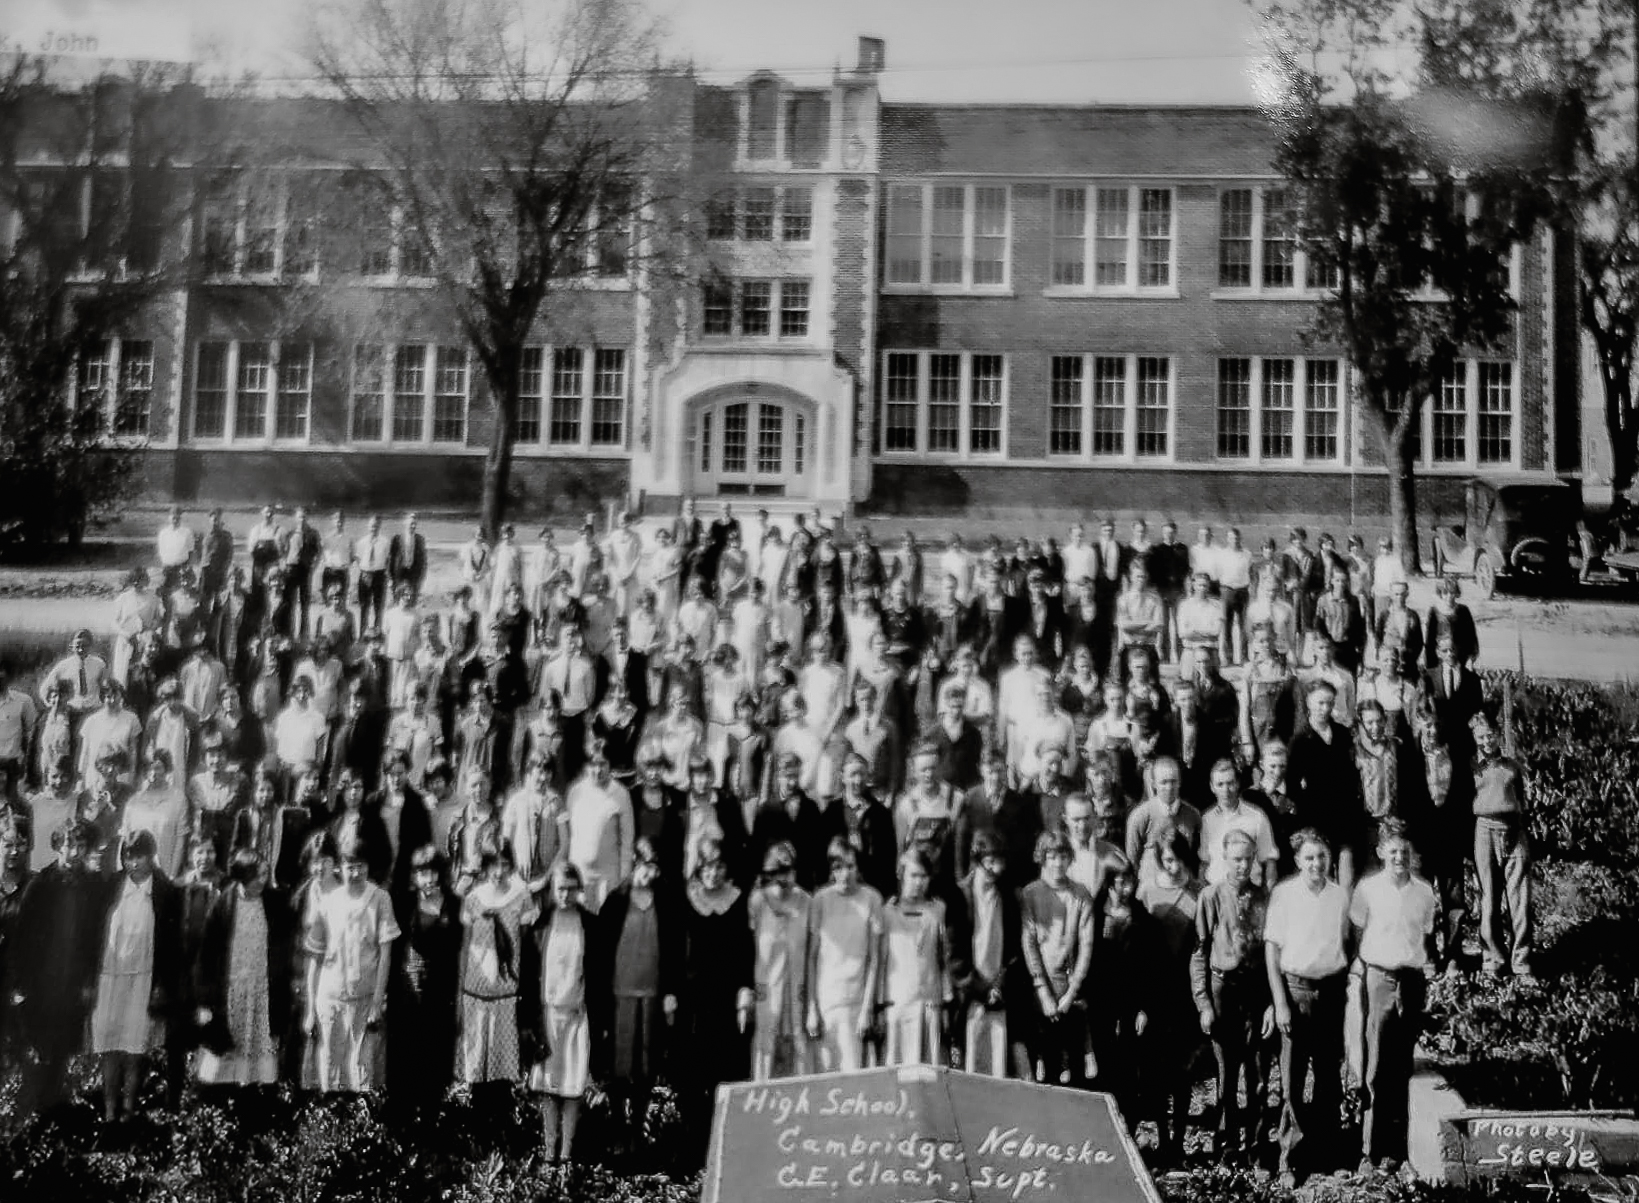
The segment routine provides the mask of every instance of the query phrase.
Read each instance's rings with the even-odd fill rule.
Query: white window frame
[[[624,454],[629,449],[632,348],[626,346],[529,344],[524,350],[541,356],[540,412],[539,433],[535,439],[515,438],[514,447],[518,453],[533,456],[572,456]],[[551,426],[556,354],[564,350],[577,350],[581,355],[578,437],[575,441],[552,441]],[[598,391],[598,356],[608,352],[618,352],[623,356],[621,399],[621,436],[618,442],[593,441],[592,433],[597,401],[605,398]]]
[[[742,170],[750,168],[758,171],[773,169],[814,170],[814,165],[794,169],[791,156],[792,133],[791,126],[792,101],[798,97],[811,96],[830,104],[825,88],[794,87],[775,75],[764,73],[746,81],[738,88],[736,96],[737,112],[736,167]],[[755,158],[750,157],[751,112],[751,88],[758,85],[771,85],[775,96],[774,143],[771,156]],[[823,167],[831,162],[838,113],[828,112],[828,135],[817,166]]]
[[[1425,398],[1419,413],[1419,455],[1415,463],[1420,470],[1435,473],[1471,473],[1477,471],[1521,471],[1521,446],[1522,442],[1520,366],[1517,360],[1502,356],[1477,356],[1458,359],[1454,366],[1461,374],[1464,386],[1463,434],[1465,454],[1459,459],[1435,459],[1433,435],[1434,423],[1434,397]],[[1479,433],[1481,374],[1483,364],[1504,365],[1509,372],[1509,431],[1510,457],[1506,460],[1480,460]]]
[[[454,448],[467,446],[471,431],[471,409],[473,382],[473,358],[470,348],[458,344],[414,341],[353,344],[350,352],[345,445],[369,448]],[[438,352],[440,348],[458,350],[464,356],[462,434],[461,440],[435,440],[432,436],[438,390]],[[381,435],[379,439],[356,438],[354,425],[358,390],[358,353],[362,346],[376,346],[381,350],[383,379]],[[422,357],[420,399],[420,437],[412,439],[401,439],[394,436],[394,416],[398,395],[396,387],[398,353],[400,349],[419,349]]]
[[[782,245],[803,246],[811,244],[814,238],[815,187],[810,184],[746,183],[734,188],[724,188],[713,197],[711,203],[728,205],[731,231],[725,235],[710,234],[708,225],[708,240],[715,242],[742,242],[763,245]],[[754,190],[765,190],[773,193],[772,225],[769,239],[748,239],[746,233],[747,194]],[[786,237],[786,220],[792,213],[788,203],[797,195],[806,196],[807,233],[801,238]]]
[[[919,243],[919,277],[917,282],[893,282],[888,277],[888,255],[884,255],[883,291],[890,293],[911,293],[1009,295],[1012,290],[1015,238],[1015,204],[1012,184],[1002,182],[970,182],[955,180],[900,180],[885,184],[884,199],[890,205],[894,190],[901,188],[919,188],[921,192]],[[961,188],[963,192],[962,230],[962,278],[960,282],[932,282],[933,195],[937,189]],[[1005,196],[1005,210],[1001,282],[974,283],[976,207],[975,192],[979,189],[999,189]]]
[[[701,286],[700,296],[701,310],[700,341],[714,344],[742,342],[760,345],[773,344],[801,346],[811,344],[815,337],[816,326],[814,282],[811,278],[798,276],[780,277],[750,275],[733,277],[716,283],[727,285],[730,295],[730,330],[726,333],[707,333],[704,328],[705,284]],[[770,290],[769,331],[761,334],[745,334],[743,328],[743,287],[748,284],[767,284]],[[781,335],[780,322],[786,284],[807,286],[808,331],[801,335]]]
[[[1056,463],[1133,464],[1142,465],[1169,464],[1177,461],[1178,377],[1179,365],[1177,356],[1144,352],[1093,351],[1084,353],[1056,352],[1051,356],[1047,378],[1049,393],[1046,408],[1050,416],[1044,428],[1046,457]],[[1138,419],[1138,365],[1140,360],[1160,360],[1167,363],[1167,451],[1165,455],[1141,455],[1137,453]],[[1080,453],[1052,452],[1051,394],[1051,359],[1080,359]],[[1096,366],[1099,359],[1121,360],[1124,364],[1122,450],[1119,454],[1095,453],[1093,409]]]
[[[1223,186],[1218,190],[1214,215],[1214,296],[1231,297],[1272,297],[1283,299],[1324,297],[1334,291],[1331,287],[1313,286],[1308,283],[1310,267],[1309,258],[1300,241],[1293,239],[1293,284],[1289,286],[1265,286],[1264,278],[1266,234],[1268,221],[1267,200],[1269,194],[1286,192],[1286,188],[1278,184],[1237,184]],[[1222,277],[1222,216],[1225,199],[1230,193],[1250,192],[1252,201],[1250,283],[1246,285],[1224,283]]]
[[[1167,183],[1111,180],[1055,182],[1049,189],[1047,227],[1049,246],[1048,282],[1044,292],[1049,295],[1082,296],[1179,296],[1179,212],[1177,187]],[[1169,198],[1168,261],[1168,283],[1164,285],[1141,284],[1139,280],[1140,212],[1142,193],[1150,191],[1166,192]],[[1119,284],[1097,284],[1097,233],[1100,191],[1125,190],[1127,202],[1125,238],[1125,280]],[[1056,236],[1053,226],[1059,192],[1081,192],[1083,199],[1084,224],[1081,236],[1083,280],[1081,284],[1054,283],[1051,278],[1054,246],[1075,236]]]
[[[312,411],[315,358],[315,347],[312,342],[254,339],[199,339],[193,349],[188,443],[214,447],[290,447],[311,445],[312,436]],[[241,346],[250,344],[265,345],[268,349],[269,386],[266,394],[262,436],[239,436],[235,434],[240,402]],[[203,350],[208,344],[225,346],[225,394],[221,435],[201,435],[198,426],[199,366]],[[305,357],[307,369],[307,407],[304,435],[294,438],[276,436],[281,365],[290,353]]]
[[[1212,384],[1213,408],[1213,459],[1220,464],[1290,468],[1313,467],[1342,467],[1347,461],[1348,434],[1352,420],[1351,409],[1350,374],[1347,363],[1339,357],[1318,355],[1222,355],[1214,360]],[[1222,454],[1219,449],[1220,400],[1223,363],[1227,360],[1250,360],[1250,405],[1249,454],[1243,457]],[[1307,454],[1309,416],[1308,395],[1311,365],[1324,362],[1336,364],[1338,399],[1336,439],[1338,452],[1331,458],[1311,457]],[[1265,456],[1263,452],[1265,384],[1268,378],[1268,364],[1274,361],[1293,363],[1292,457]]]
[[[879,352],[884,391],[878,402],[880,421],[885,432],[887,419],[886,381],[889,356],[913,354],[916,358],[916,428],[914,449],[885,449],[879,453],[878,459],[897,461],[930,459],[940,462],[966,462],[991,463],[1007,459],[1009,454],[1011,403],[1011,357],[1007,352],[940,349],[890,348]],[[956,356],[960,362],[957,392],[958,425],[956,451],[929,450],[930,362],[933,356]],[[974,357],[995,357],[1001,362],[1001,396],[999,404],[999,446],[996,450],[972,451],[973,363]]]
[[[228,271],[208,273],[207,279],[213,282],[266,282],[284,280],[318,280],[322,257],[316,244],[312,249],[313,265],[299,272],[288,271],[286,261],[292,221],[292,172],[274,173],[240,173],[233,183],[231,193],[205,200],[206,210],[217,207],[231,212],[232,230],[230,253],[232,261]],[[265,197],[272,206],[273,265],[271,270],[253,272],[246,269],[253,190]],[[316,225],[319,215],[315,213],[310,216]],[[200,238],[204,238],[205,228],[202,223]],[[396,265],[396,234],[393,258]]]
[[[101,359],[83,359],[75,363],[71,375],[69,396],[76,411],[88,395],[95,393],[97,407],[100,411],[99,424],[102,439],[115,444],[147,442],[152,436],[154,376],[158,360],[156,339],[114,335],[102,340],[107,352]],[[116,430],[116,407],[126,386],[127,345],[147,347],[147,402],[142,429],[134,431]],[[96,384],[86,384],[84,378],[93,362],[99,366],[101,378]]]

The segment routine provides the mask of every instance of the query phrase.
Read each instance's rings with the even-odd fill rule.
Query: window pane
[[[819,166],[823,160],[829,139],[829,96],[815,93],[791,97],[787,103],[787,159],[796,166]]]
[[[931,263],[931,284],[958,284],[962,283],[963,233],[965,202],[965,188],[961,186],[945,186],[933,188],[932,209],[932,227],[930,243]]]
[[[422,442],[424,434],[426,346],[421,345],[400,346],[396,351],[394,368],[392,438],[396,441]]]
[[[779,475],[783,470],[784,410],[780,405],[759,405],[756,472],[765,475]]]
[[[245,213],[245,231],[244,270],[247,274],[271,274],[275,269],[279,234],[278,223],[278,196],[272,181],[254,181],[248,191]]]
[[[111,382],[110,373],[112,362],[112,344],[110,340],[99,340],[82,358],[79,364],[78,381],[79,406],[100,411],[108,401],[107,391]]]
[[[543,401],[544,375],[544,350],[539,346],[524,348],[521,356],[519,399],[515,437],[518,442],[535,443],[540,441]]]
[[[811,236],[812,220],[812,190],[808,188],[788,187],[784,191],[781,203],[781,239],[788,242],[808,242]]]
[[[1219,359],[1217,454],[1219,458],[1244,459],[1251,457],[1251,360],[1246,358]]]
[[[712,412],[708,410],[701,414],[700,429],[700,467],[702,472],[709,473],[712,469]]]
[[[1120,357],[1098,357],[1094,359],[1092,452],[1096,455],[1123,455],[1125,450],[1125,428],[1127,361]]]
[[[207,275],[226,275],[234,273],[237,217],[237,204],[229,200],[219,199],[207,203],[202,216],[202,229],[200,249],[202,270]]]
[[[748,337],[769,336],[771,329],[772,284],[766,281],[748,281],[741,284],[741,334]]]
[[[194,398],[194,434],[196,438],[220,438],[224,436],[227,401],[227,378],[228,348],[226,343],[201,343],[198,349]]]
[[[1262,287],[1272,289],[1289,289],[1295,285],[1295,243],[1292,237],[1288,219],[1286,194],[1279,190],[1270,190],[1264,194]]]
[[[1055,189],[1053,195],[1053,213],[1051,281],[1055,285],[1082,286],[1085,282],[1086,189],[1078,187]]]
[[[298,275],[312,272],[317,264],[317,201],[310,186],[303,181],[293,180],[289,185],[284,232],[283,271],[287,274]]]
[[[1049,454],[1078,455],[1082,454],[1082,394],[1084,382],[1084,364],[1081,356],[1054,356],[1051,362]]]
[[[744,238],[753,241],[769,241],[774,237],[775,193],[773,187],[748,188],[744,195]]]
[[[914,353],[890,353],[886,359],[884,390],[883,451],[915,451],[917,444],[917,408],[918,356]]]
[[[593,249],[596,271],[601,277],[615,278],[626,276],[629,260],[631,228],[634,205],[634,193],[623,185],[612,183],[606,186],[599,202]]]
[[[1479,462],[1489,464],[1504,464],[1512,462],[1513,407],[1512,364],[1504,362],[1481,362],[1479,366],[1479,403],[1477,449]]]
[[[1170,191],[1165,189],[1143,189],[1140,194],[1139,251],[1139,286],[1165,286],[1171,283],[1171,245],[1172,198]]]
[[[598,349],[595,354],[594,384],[591,441],[596,446],[619,446],[624,440],[624,418],[626,399],[626,352],[622,349]]]
[[[549,439],[552,444],[578,444],[580,440],[584,370],[582,349],[578,348],[560,348],[555,351],[554,359]]]
[[[1265,359],[1263,363],[1263,377],[1261,395],[1261,426],[1260,453],[1264,459],[1285,460],[1294,457],[1295,399],[1295,361],[1288,359]]]
[[[237,439],[260,439],[266,437],[269,394],[272,381],[272,364],[270,348],[267,343],[241,343],[239,351],[239,366],[234,407],[233,437]]]
[[[922,254],[921,250],[923,189],[916,185],[900,185],[890,188],[888,219],[887,258],[887,279],[889,283],[918,284],[922,282]]]
[[[120,366],[120,394],[116,400],[114,427],[116,433],[124,435],[147,436],[149,429],[153,382],[154,356],[153,342],[144,340],[124,340],[121,345]]]
[[[805,416],[800,412],[793,414],[793,473],[800,476],[805,470],[806,454],[806,423]]]
[[[311,390],[311,346],[304,344],[288,344],[281,347],[278,375],[278,393],[276,406],[274,436],[279,439],[306,440],[308,436]]]
[[[781,284],[780,333],[781,337],[806,337],[809,331],[810,285],[805,281],[788,281]]]
[[[1435,463],[1464,462],[1467,457],[1466,430],[1467,408],[1467,363],[1459,361],[1452,368],[1433,398],[1433,459]]]
[[[1307,261],[1305,276],[1306,287],[1313,289],[1334,289],[1338,287],[1339,275],[1335,265],[1319,264],[1311,256]]]
[[[468,356],[465,348],[444,346],[437,349],[437,371],[433,418],[432,439],[438,442],[464,442],[468,384]]]
[[[390,274],[392,268],[391,262],[393,233],[390,217],[365,200],[368,207],[360,222],[360,236],[358,269],[361,275],[378,276]]]
[[[955,452],[959,450],[960,404],[960,356],[953,354],[929,355],[928,422],[928,439],[927,450],[931,452]]]
[[[768,159],[774,157],[776,145],[776,125],[778,117],[778,87],[773,81],[759,81],[748,88],[749,108],[748,117],[747,154],[750,159]]]
[[[708,198],[706,216],[707,238],[717,240],[734,239],[736,232],[736,195],[731,189]]]
[[[1128,282],[1129,193],[1126,188],[1099,188],[1096,198],[1095,237],[1095,284],[1102,286],[1125,286]]]
[[[1340,364],[1334,360],[1309,360],[1306,365],[1305,410],[1305,457],[1310,460],[1334,461],[1339,457],[1340,396]]]
[[[1136,417],[1135,455],[1165,457],[1168,453],[1168,433],[1170,409],[1170,361],[1164,358],[1140,357],[1137,362]]]
[[[724,407],[722,471],[726,473],[745,473],[747,469],[748,435],[748,404],[741,403]]]
[[[998,285],[1005,281],[1006,265],[1008,210],[1008,189],[1004,187],[975,187],[974,195],[973,285]]]
[[[379,441],[383,436],[385,379],[384,353],[381,346],[368,344],[355,347],[353,382],[353,396],[352,439],[362,441]]]
[[[1223,192],[1220,201],[1219,283],[1221,287],[1247,287],[1251,286],[1253,214],[1253,192],[1249,189],[1234,189]]]
[[[703,289],[703,334],[710,336],[726,336],[732,333],[732,291],[727,284],[706,284]]]
[[[1001,355],[974,355],[971,359],[969,421],[969,450],[973,453],[996,453],[1002,451],[1002,439],[1004,372],[1003,360]]]

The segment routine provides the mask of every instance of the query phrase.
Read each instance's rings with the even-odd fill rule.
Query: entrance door
[[[705,406],[697,412],[693,430],[697,493],[708,494],[806,497],[808,492],[809,454],[808,415],[801,406],[771,401],[726,401]]]

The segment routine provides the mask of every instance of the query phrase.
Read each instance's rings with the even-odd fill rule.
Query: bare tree
[[[1413,10],[1393,0],[1280,0],[1262,9],[1277,75],[1269,113],[1279,132],[1275,169],[1287,179],[1288,222],[1310,266],[1311,283],[1324,291],[1309,332],[1315,340],[1342,348],[1356,374],[1357,395],[1388,468],[1391,521],[1402,562],[1418,572],[1415,463],[1423,403],[1441,387],[1462,355],[1499,346],[1512,329],[1517,307],[1507,270],[1512,247],[1532,236],[1552,210],[1556,138],[1567,111],[1553,92],[1504,95],[1487,75],[1465,71],[1439,18],[1439,3]],[[1417,67],[1399,71],[1396,50],[1416,46]],[[1503,0],[1471,0],[1500,21],[1508,12]]]
[[[353,165],[377,204],[398,214],[484,369],[492,422],[482,488],[482,524],[493,534],[506,511],[525,349],[538,325],[608,278],[649,274],[672,242],[685,208],[676,203],[689,158],[667,104],[667,75],[658,67],[659,29],[635,0],[342,0],[317,18],[311,40],[311,60],[369,147]]]

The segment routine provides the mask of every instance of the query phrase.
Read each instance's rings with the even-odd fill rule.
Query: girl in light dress
[[[116,599],[113,618],[114,636],[110,675],[122,685],[128,684],[130,670],[140,644],[145,640],[157,637],[164,620],[163,607],[160,598],[148,589],[149,578],[145,570],[137,568],[128,575],[125,588]]]
[[[435,709],[429,705],[430,687],[424,680],[415,680],[411,686],[405,708],[393,716],[387,733],[386,750],[388,756],[403,755],[409,764],[408,781],[417,789],[423,789],[427,767],[435,755],[441,754],[443,749],[442,727]]]
[[[863,1069],[865,1041],[874,1027],[875,1004],[878,996],[880,946],[883,929],[883,902],[877,891],[860,880],[858,855],[847,839],[836,837],[827,849],[832,880],[814,894],[810,912],[809,975],[810,988],[806,1026],[821,1072]]]
[[[520,951],[524,934],[539,914],[527,884],[517,873],[514,852],[509,842],[487,841],[479,857],[480,878],[461,903],[461,922],[464,932],[459,974],[459,1037],[456,1050],[456,1078],[477,1088],[494,1083],[503,1091],[522,1076],[517,1017],[520,982]]]
[[[706,705],[707,709],[706,748],[713,768],[715,781],[727,785],[724,771],[730,730],[736,721],[738,700],[749,688],[749,681],[740,668],[738,653],[732,645],[724,644],[713,654],[711,667],[706,676]]]
[[[808,994],[808,950],[811,896],[796,884],[797,851],[789,841],[773,843],[764,854],[760,887],[750,896],[748,911],[755,950],[754,978],[755,1006],[750,1072],[754,1082],[810,1073],[808,1037],[804,1027]]]
[[[305,943],[305,935],[320,907],[323,897],[341,885],[337,850],[333,836],[326,830],[318,830],[309,836],[300,853],[304,878],[290,894],[285,919],[298,935],[291,943],[288,965],[291,989],[288,1007],[279,1018],[281,1078],[298,1085],[304,1091],[318,1087],[316,1047],[305,1023],[311,1000],[308,977],[309,957]]]
[[[171,996],[178,965],[173,933],[159,920],[170,917],[169,884],[155,875],[155,841],[147,831],[133,833],[120,849],[122,872],[114,881],[99,964],[95,1005],[91,1015],[89,1051],[101,1057],[105,1119],[110,1124],[133,1117],[147,1053],[159,1049],[163,1035],[163,1014],[155,1009]]]
[[[663,528],[657,532],[657,546],[652,558],[650,584],[656,598],[656,611],[662,623],[669,627],[677,614],[682,593],[682,578],[684,566],[684,552],[676,543],[670,530]]]
[[[590,1080],[592,1018],[589,1013],[588,980],[597,980],[593,921],[581,905],[582,877],[573,864],[562,860],[553,869],[549,901],[523,939],[521,975],[523,1055],[530,1065],[527,1087],[538,1096],[543,1118],[543,1143],[550,1163],[561,1166],[571,1162],[582,1102]]]
[[[951,953],[944,902],[928,895],[933,866],[921,848],[912,847],[899,858],[899,895],[882,909],[882,996],[886,1004],[884,1055],[887,1064],[942,1064],[944,1053],[943,1011],[952,998]]]
[[[419,676],[416,659],[422,631],[421,618],[414,606],[412,587],[404,583],[396,590],[393,601],[380,619],[385,654],[389,663],[389,686],[388,705],[397,710],[407,704],[411,688]]]
[[[779,596],[787,560],[787,546],[778,527],[771,525],[765,534],[760,553],[757,576],[763,587],[765,598],[775,598]]]
[[[550,599],[554,580],[564,566],[564,560],[556,545],[553,531],[548,527],[543,527],[539,535],[539,543],[530,560],[526,583],[525,604],[532,614],[539,615],[543,613]]]
[[[718,603],[726,610],[748,592],[750,583],[750,572],[747,554],[742,545],[742,536],[737,528],[731,528],[727,536],[726,543],[718,558],[716,586]]]
[[[204,1033],[197,1071],[200,1086],[238,1086],[265,1085],[277,1082],[279,1058],[273,1035],[273,1016],[283,1011],[274,1001],[286,951],[278,938],[278,913],[267,898],[268,868],[253,850],[236,851],[229,865],[228,886],[218,896],[207,919],[203,945],[194,970],[195,1021]]]
[[[766,600],[766,590],[760,580],[753,580],[749,593],[734,603],[731,614],[731,641],[738,654],[741,670],[749,681],[757,681],[761,675],[764,657],[770,641],[771,612]]]
[[[387,893],[368,879],[366,861],[369,850],[363,841],[338,847],[343,884],[317,897],[304,943],[310,958],[307,971],[307,1010],[304,1026],[315,1040],[317,1085],[321,1092],[367,1093],[383,1085],[384,1047],[382,1032],[392,944],[401,934]]]

